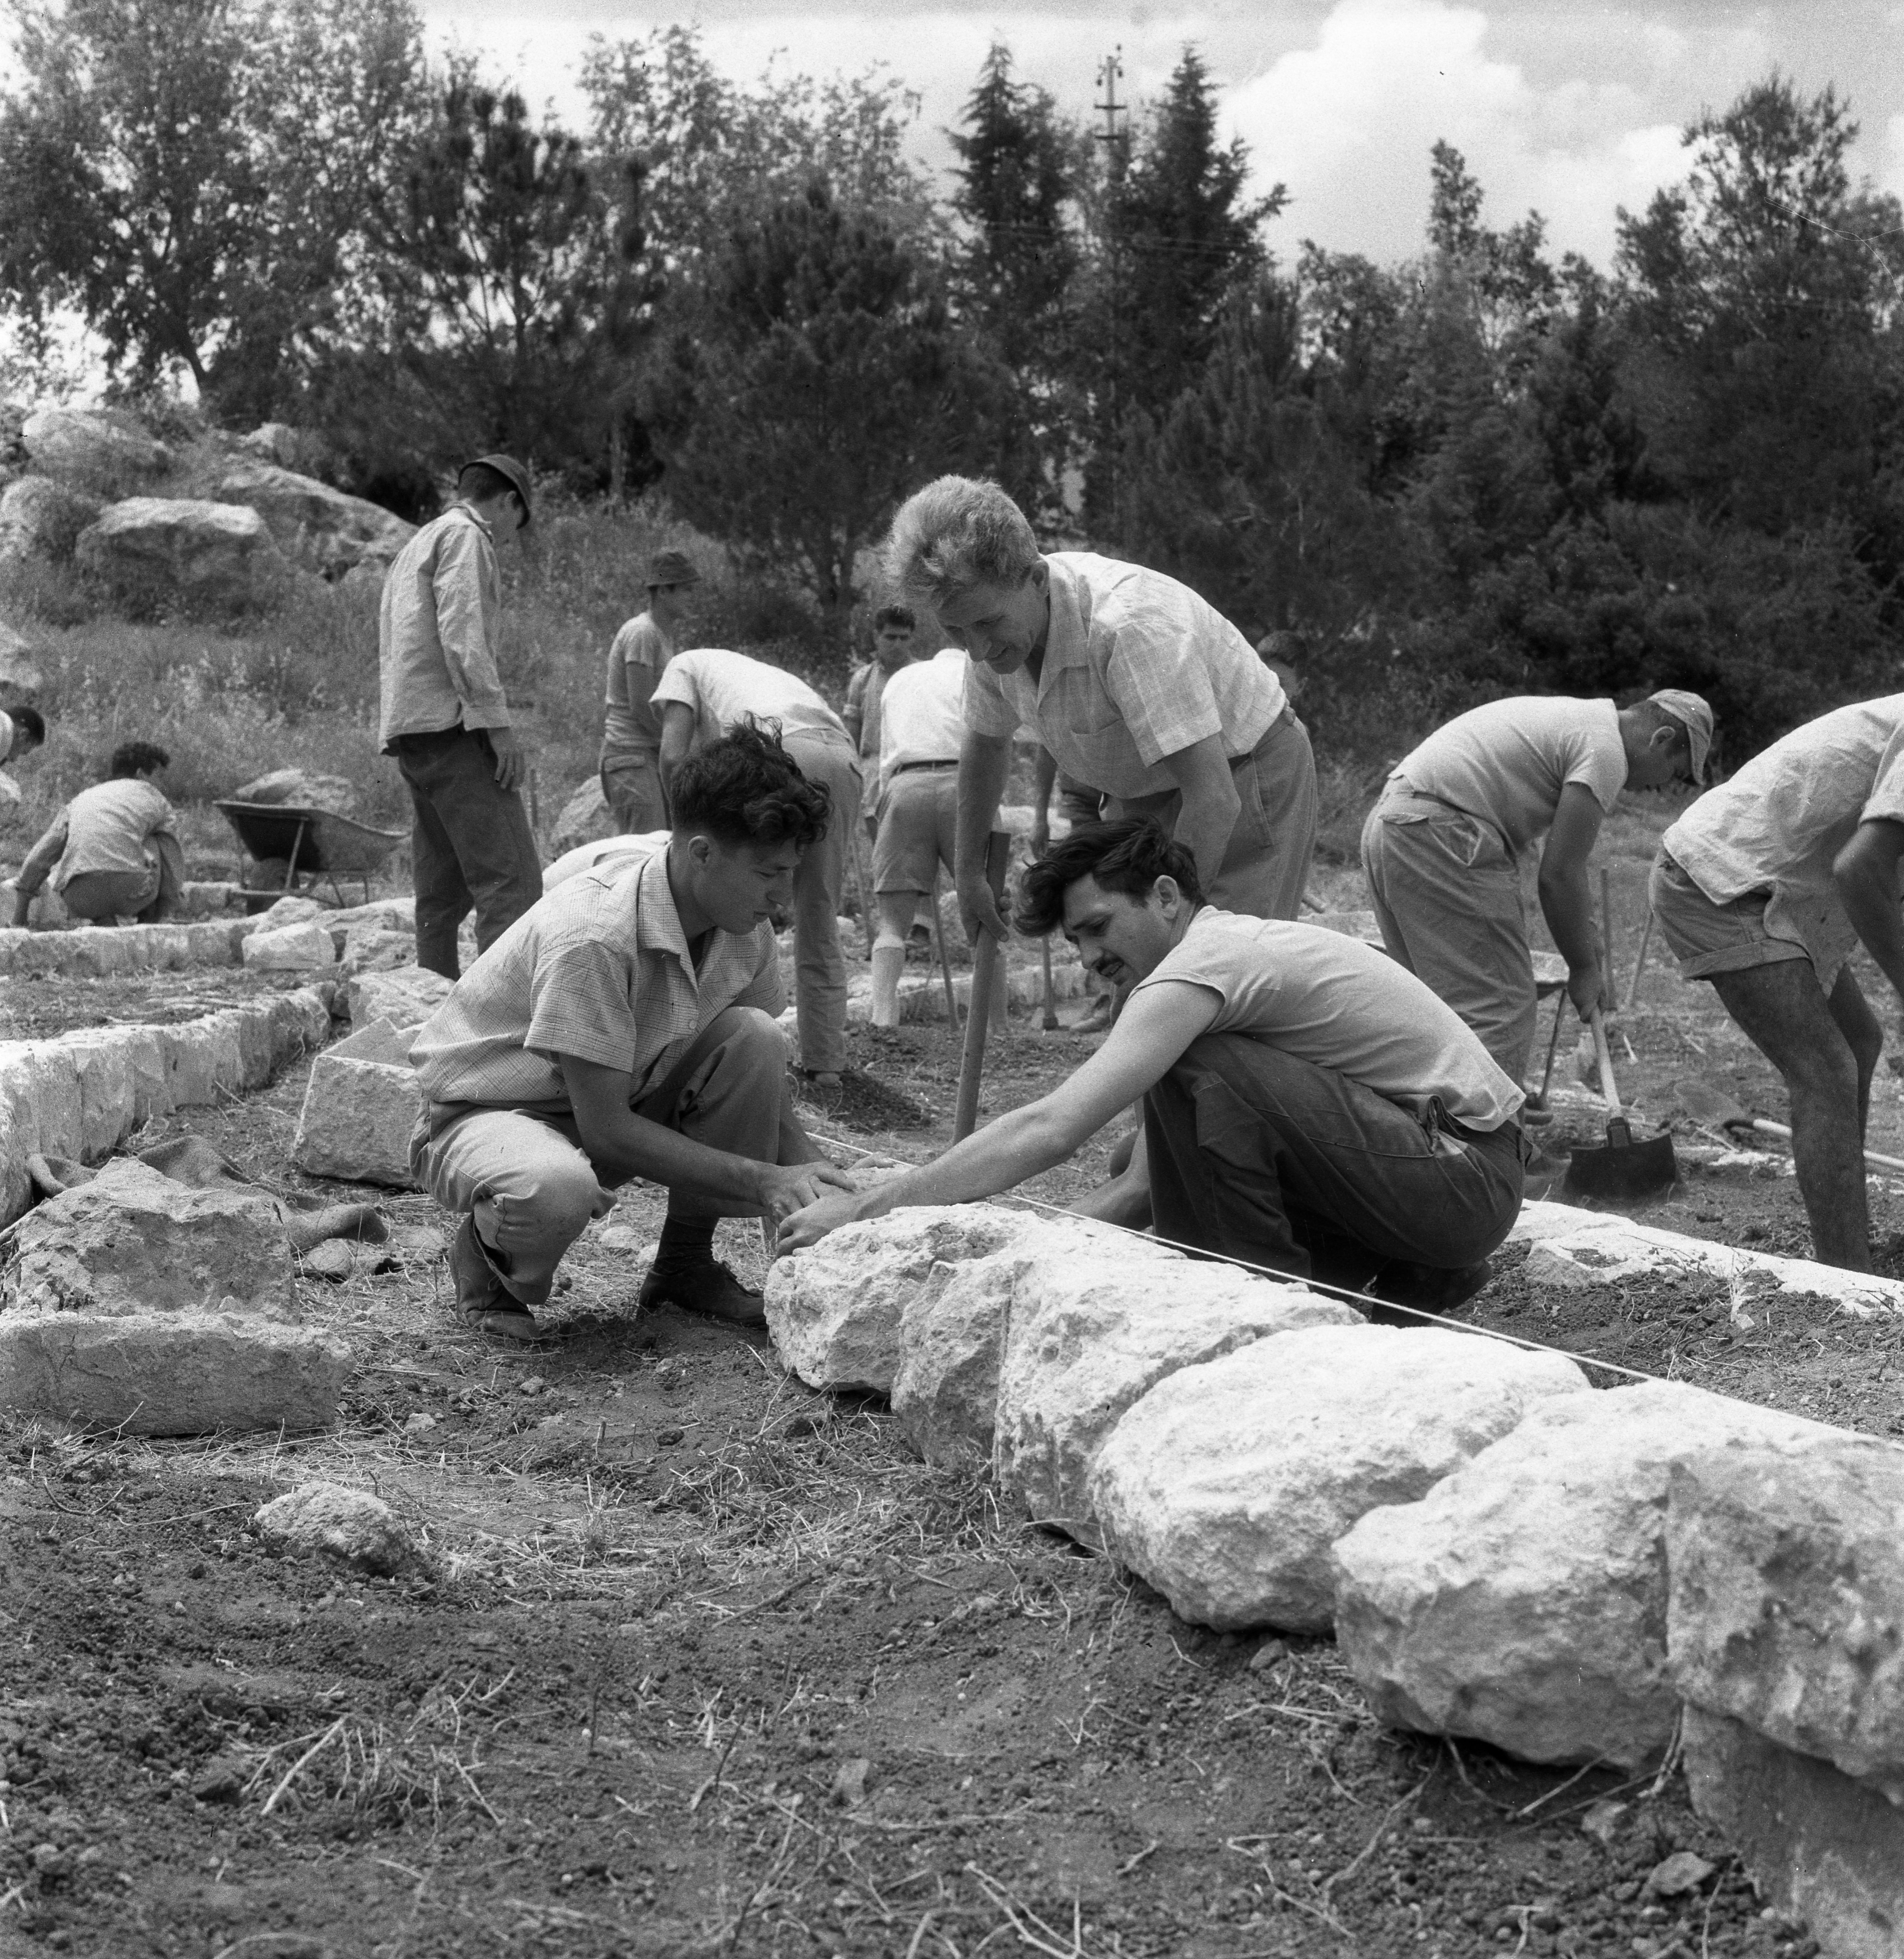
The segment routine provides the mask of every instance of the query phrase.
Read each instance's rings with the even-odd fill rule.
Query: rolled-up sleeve
[[[963,712],[966,729],[971,733],[998,738],[1011,737],[1020,725],[1019,714],[1005,695],[997,676],[980,662],[968,660],[964,682]]]
[[[510,716],[497,669],[495,650],[498,597],[487,560],[488,541],[473,523],[449,528],[440,540],[432,576],[438,639],[452,685],[462,706],[463,725],[472,729],[508,726]]]
[[[1147,767],[1225,730],[1206,659],[1197,643],[1194,624],[1187,617],[1178,621],[1160,608],[1142,620],[1119,625],[1103,665],[1105,686],[1117,707],[1140,760]]]

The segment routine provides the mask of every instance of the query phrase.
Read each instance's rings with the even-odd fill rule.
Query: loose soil
[[[910,1457],[883,1406],[813,1395],[780,1371],[765,1341],[634,1303],[660,1202],[631,1190],[572,1255],[555,1307],[561,1341],[529,1355],[485,1344],[453,1320],[443,1264],[418,1237],[363,1250],[345,1283],[300,1282],[309,1318],[350,1338],[361,1361],[341,1427],[326,1436],[153,1444],[14,1426],[0,1471],[8,1693],[0,1719],[0,1952],[304,1958],[435,1954],[1145,1955],[1633,1954],[1638,1959],[1810,1954],[1803,1930],[1764,1914],[1735,1858],[1690,1812],[1678,1773],[1546,1771],[1379,1726],[1329,1642],[1214,1637],[1182,1624],[1141,1584],[1005,1513],[984,1480],[930,1471]],[[1512,1252],[1471,1314],[1500,1329],[1881,1434],[1904,1430],[1896,1376],[1904,1323],[1790,1298],[1743,1332],[1693,1290],[1642,1286],[1562,1294],[1528,1287]],[[854,1033],[854,1078],[812,1127],[860,1148],[917,1160],[948,1140],[957,1055],[942,1027]],[[1695,1069],[1777,1116],[1776,1081],[1698,990],[1656,969],[1629,1015],[1635,1099],[1670,1120],[1670,1082]],[[421,1549],[416,1567],[392,1581],[269,1551],[249,1527],[262,1500],[312,1477],[374,1490],[407,1519]],[[1648,1215],[1676,1229],[1807,1251],[1794,1185],[1771,1163],[1694,1171]],[[278,1189],[313,1188],[287,1160],[306,1069],[238,1104],[176,1116]],[[243,976],[189,974],[137,982],[43,982],[50,1018],[166,1018],[168,999],[223,999]],[[986,1113],[1034,1097],[1079,1065],[1092,1039],[1019,1023],[991,1050]],[[1644,1881],[1681,1848],[1715,1867],[1689,1893],[1658,1900]],[[1031,1192],[1060,1204],[1102,1173],[1108,1136]],[[425,1199],[370,1192],[398,1225],[440,1223]],[[1896,1083],[1886,1075],[1873,1142],[1904,1145]],[[749,1275],[763,1268],[757,1234],[726,1226],[723,1253]],[[1880,1236],[1904,1226],[1890,1186],[1873,1186]],[[1678,1118],[1683,1145],[1717,1142]]]

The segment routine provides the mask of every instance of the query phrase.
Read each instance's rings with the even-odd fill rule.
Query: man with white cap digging
[[[1685,978],[1709,980],[1729,1014],[1779,1071],[1789,1091],[1794,1163],[1818,1261],[1856,1271],[1871,1268],[1864,1144],[1871,1084],[1883,1046],[1882,1030],[1848,961],[1861,944],[1899,994],[1904,994],[1904,917],[1899,914],[1899,866],[1904,863],[1904,694],[1841,707],[1802,725],[1767,748],[1693,805],[1661,839],[1649,890],[1654,913]]]
[[[1623,710],[1607,699],[1519,696],[1491,703],[1454,718],[1412,751],[1392,772],[1362,832],[1362,861],[1386,950],[1457,1012],[1513,1081],[1523,1080],[1534,1033],[1537,996],[1521,893],[1521,857],[1544,834],[1537,889],[1543,914],[1569,969],[1568,991],[1582,1020],[1608,995],[1609,983],[1595,928],[1586,865],[1604,820],[1622,791],[1659,788],[1678,778],[1702,783],[1713,728],[1712,710],[1699,695],[1666,689]]]
[[[667,827],[667,808],[658,765],[662,730],[651,698],[660,677],[678,650],[691,589],[701,579],[691,558],[679,549],[666,548],[655,552],[648,567],[647,609],[625,623],[615,636],[608,657],[604,731],[599,764],[602,789],[620,833],[643,834]]]
[[[458,930],[473,907],[478,953],[484,951],[542,897],[540,856],[518,788],[527,770],[499,675],[501,589],[496,549],[531,522],[529,473],[513,457],[491,454],[463,466],[452,507],[413,536],[393,563],[383,586],[380,615],[380,749],[394,757],[411,795],[418,964],[454,980],[459,976]]]

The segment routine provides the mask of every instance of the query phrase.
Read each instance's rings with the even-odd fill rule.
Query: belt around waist
[[[939,770],[957,768],[959,765],[956,759],[911,761],[895,766],[892,773],[895,776],[903,773],[922,770]]]

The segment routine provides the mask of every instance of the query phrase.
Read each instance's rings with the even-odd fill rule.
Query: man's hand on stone
[[[975,947],[980,931],[987,932],[1001,945],[1006,942],[1008,928],[988,884],[981,878],[974,884],[960,884],[958,893],[960,915],[968,941]]]
[[[781,1255],[812,1245],[832,1230],[861,1219],[862,1195],[850,1192],[829,1194],[780,1221],[776,1253]]]
[[[511,792],[519,786],[526,772],[526,756],[512,726],[491,727],[487,732],[496,760],[495,777],[501,789]]]
[[[849,1174],[824,1160],[793,1165],[771,1165],[761,1167],[762,1207],[773,1223],[780,1226],[793,1214],[834,1200],[834,1192],[844,1191],[850,1202],[857,1198]]]

